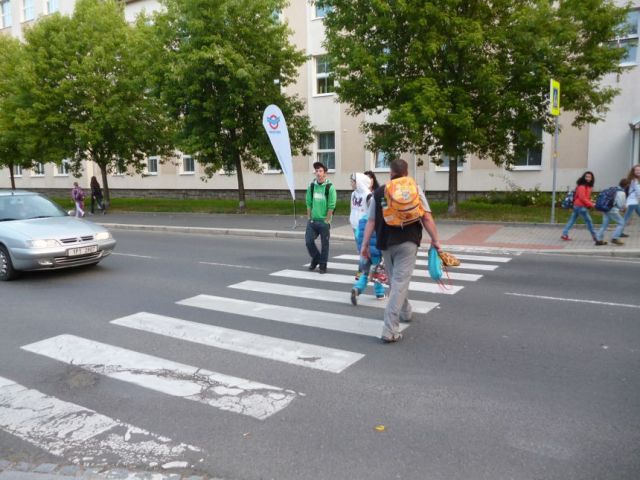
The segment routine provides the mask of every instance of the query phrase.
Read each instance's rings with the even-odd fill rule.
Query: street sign
[[[560,84],[558,81],[551,79],[550,82],[550,102],[549,104],[550,114],[554,116],[560,116]]]

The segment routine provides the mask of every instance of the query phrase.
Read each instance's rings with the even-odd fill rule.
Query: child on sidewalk
[[[595,245],[598,246],[606,245],[608,243],[602,239],[604,239],[604,235],[611,220],[615,221],[617,225],[612,237],[611,243],[620,246],[625,244],[620,238],[623,232],[625,223],[624,220],[620,214],[620,212],[625,210],[626,198],[625,190],[629,186],[630,182],[627,178],[622,178],[619,183],[614,201],[613,206],[609,211],[603,213],[603,218],[601,227],[596,234],[596,238]]]
[[[368,207],[372,197],[371,188],[371,180],[368,176],[361,173],[353,173],[351,176],[351,185],[354,190],[351,197],[351,207],[350,222],[353,229],[357,247],[359,252],[361,251],[364,229],[368,219]],[[351,290],[351,301],[353,305],[357,305],[357,296],[366,290],[372,265],[378,270],[382,260],[382,255],[375,245],[375,234],[370,241],[370,245],[371,259],[360,257],[357,278]],[[372,279],[374,282],[374,292],[377,298],[384,299],[384,286],[381,282],[378,276]]]
[[[83,189],[79,186],[78,182],[74,182],[73,185],[74,186],[71,192],[71,197],[74,202],[75,206],[75,217],[85,217],[84,206],[84,199],[85,195]]]

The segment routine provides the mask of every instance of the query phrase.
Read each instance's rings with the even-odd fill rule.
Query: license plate
[[[91,245],[87,246],[74,248],[67,250],[67,256],[75,256],[88,254],[97,252],[98,246],[96,245]]]

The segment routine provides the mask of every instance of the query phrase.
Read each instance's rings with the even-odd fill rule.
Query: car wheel
[[[0,245],[0,281],[8,281],[14,279],[17,275],[17,271],[13,267],[11,259],[7,250],[4,246]]]

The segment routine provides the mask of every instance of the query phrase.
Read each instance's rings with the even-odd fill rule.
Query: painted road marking
[[[143,429],[113,419],[81,406],[60,400],[24,386],[6,378],[0,377],[0,429],[53,455],[64,458],[69,463],[88,466],[115,465],[138,467],[145,464],[161,464],[171,461],[185,460],[185,456],[192,456],[201,450],[196,447],[182,443],[175,442],[169,438],[157,435]]]
[[[261,270],[266,270],[263,268],[250,266],[242,265],[230,264],[211,262],[200,261],[199,264],[217,266],[229,267],[234,268],[246,269]]]
[[[344,275],[327,273],[325,274],[320,274],[316,272],[289,270],[282,270],[282,271],[271,273],[270,275],[290,278],[294,278],[306,280],[312,280],[336,283],[348,284],[352,284],[355,278],[351,275]],[[414,282],[410,282],[409,290],[413,291],[431,293],[452,295],[464,288],[460,286],[446,285],[447,280],[445,279],[445,288],[436,283]]]
[[[460,266],[454,267],[448,267],[451,269],[459,270],[457,269],[476,270],[491,271],[496,270],[498,266],[489,264],[471,263],[462,262]],[[345,254],[333,257],[337,259],[350,260],[354,260],[359,261],[359,255],[351,255]],[[427,260],[416,259],[416,266],[427,266]]]
[[[339,292],[323,289],[309,288],[302,286],[298,286],[275,283],[252,281],[244,281],[237,284],[230,285],[229,288],[279,295],[340,303],[351,304],[350,297],[350,291]],[[377,299],[375,296],[362,294],[358,296],[358,305],[379,308],[385,308],[387,303],[385,299]],[[411,303],[414,313],[425,314],[439,305],[435,302],[417,301],[412,299]]]
[[[70,335],[61,335],[21,347],[22,349],[88,370],[92,372],[170,395],[195,401],[223,410],[250,416],[262,420],[285,408],[296,396],[296,392],[214,372],[94,341]]]
[[[200,344],[300,366],[338,373],[363,358],[363,354],[319,346],[261,335],[215,326],[203,324],[146,312],[140,312],[132,315],[113,320],[112,324],[149,332]]]
[[[293,324],[362,335],[377,337],[381,335],[383,321],[365,318],[297,308],[281,306],[209,295],[199,295],[194,297],[176,302],[178,304],[216,311]],[[401,330],[407,327],[406,323],[400,325]]]
[[[547,300],[566,301],[564,302],[584,303],[602,305],[619,307],[628,308],[640,309],[640,305],[626,304],[590,300],[578,299],[565,298],[546,296],[516,293],[509,292],[505,292],[506,295],[533,298]]]
[[[476,274],[462,273],[458,272],[448,271],[448,277],[453,280],[468,281],[477,281],[484,275]],[[344,263],[332,262],[328,262],[327,268],[331,269],[340,270],[357,271],[357,265]],[[414,269],[412,276],[430,279],[428,271],[425,269]],[[302,266],[309,267],[308,263]]]
[[[512,259],[508,257],[484,256],[477,255],[459,254],[455,254],[456,257],[461,260],[476,261],[482,261],[500,263],[506,263],[511,261]],[[428,257],[428,252],[419,251],[417,255],[421,257]]]

